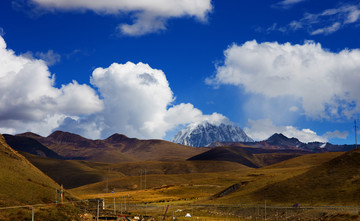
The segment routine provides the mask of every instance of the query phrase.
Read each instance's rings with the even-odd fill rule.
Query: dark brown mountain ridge
[[[255,151],[259,152],[259,151],[273,151],[271,150],[278,151],[287,152],[292,151],[308,153],[336,152],[348,151],[356,148],[356,145],[346,145],[348,144],[340,145],[333,144],[326,142],[314,142],[304,143],[297,139],[293,137],[289,138],[284,135],[280,133],[275,133],[267,139],[262,141],[248,142],[238,142],[234,143],[228,142],[216,142],[210,145],[210,146],[214,147],[219,146],[241,146],[247,148],[251,147],[254,148],[260,148],[256,150],[250,150],[250,152]]]
[[[78,159],[87,160],[95,162],[118,163],[126,162],[149,161],[185,160],[193,156],[201,153],[207,150],[206,148],[197,148],[176,144],[162,140],[142,140],[135,138],[128,138],[127,136],[119,134],[115,134],[103,140],[94,140],[88,139],[76,134],[60,131],[56,131],[46,137],[44,137],[31,133],[25,133],[16,135],[20,140],[23,137],[34,139],[57,154],[66,159]]]
[[[59,155],[45,146],[35,139],[31,138],[32,137],[15,136],[7,134],[2,134],[5,139],[7,144],[14,149],[14,150],[28,153],[44,157],[59,159],[65,159]]]

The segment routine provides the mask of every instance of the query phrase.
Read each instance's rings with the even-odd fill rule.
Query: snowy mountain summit
[[[171,141],[179,144],[196,147],[204,147],[209,145],[215,142],[254,142],[251,138],[247,136],[243,130],[238,127],[232,125],[228,123],[221,123],[217,124],[211,123],[207,121],[204,121],[200,123],[193,123],[189,125],[184,129],[178,132],[175,136]]]

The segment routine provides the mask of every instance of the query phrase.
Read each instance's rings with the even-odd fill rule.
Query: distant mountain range
[[[257,148],[262,148],[284,150],[295,150],[304,151],[312,153],[348,151],[356,148],[356,145],[335,145],[330,143],[316,142],[303,143],[296,138],[289,138],[280,133],[276,133],[267,139],[267,140],[255,142],[240,142],[241,145],[244,145]],[[232,142],[215,142],[208,146],[214,147],[219,146],[236,146],[240,143]]]
[[[205,147],[215,142],[253,142],[253,140],[241,129],[232,125],[222,123],[218,125],[211,123],[207,121],[204,121],[200,123],[194,123],[189,125],[184,129],[178,132],[175,136],[171,141],[179,144],[196,147]]]
[[[93,140],[85,138],[76,134],[60,131],[56,131],[46,137],[43,137],[29,132],[13,136],[11,135],[4,135],[7,143],[16,150],[25,152],[44,157],[62,159],[73,159],[86,160],[96,162],[116,163],[146,161],[161,161],[184,160],[208,150],[204,148],[196,148],[177,144],[162,140],[142,140],[134,138],[129,138],[124,135],[119,134],[115,134],[103,140]]]
[[[330,143],[316,142],[304,143],[295,138],[289,138],[279,133],[274,134],[266,140],[262,141],[253,141],[243,130],[238,127],[228,124],[220,123],[222,124],[214,124],[204,120],[203,122],[189,125],[184,129],[178,132],[171,141],[180,144],[195,147],[206,147],[229,146],[240,146],[237,144],[243,144],[251,147],[272,149],[285,150],[296,150],[316,153],[321,152],[348,151],[354,149],[356,145],[335,145]]]
[[[76,134],[60,131],[55,131],[46,138],[30,132],[16,135],[4,135],[6,142],[13,148],[18,151],[24,152],[43,157],[59,159],[71,159],[84,160],[96,162],[115,163],[119,163],[149,161],[176,161],[187,160],[206,161],[210,160],[215,161],[225,161],[236,162],[251,167],[260,167],[278,162],[298,156],[311,153],[332,152],[336,152],[347,151],[355,149],[355,145],[335,145],[328,143],[315,142],[307,143],[303,143],[296,138],[289,138],[281,134],[274,134],[266,140],[255,142],[250,138],[239,128],[229,125],[221,124],[218,126],[206,123],[183,130],[177,138],[186,138],[184,140],[186,145],[182,145],[162,140],[142,140],[134,138],[129,138],[125,135],[115,134],[103,140],[94,140],[88,139]],[[246,140],[241,142],[213,142],[206,144],[216,139],[223,140]],[[197,146],[203,146],[203,144],[208,147],[197,147],[187,146],[190,144]]]

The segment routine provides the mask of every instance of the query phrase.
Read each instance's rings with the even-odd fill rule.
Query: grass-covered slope
[[[152,161],[112,164],[100,163],[87,161],[75,160],[62,160],[40,157],[26,153],[22,153],[29,161],[53,179],[59,184],[63,184],[65,188],[74,188],[89,184],[103,181],[109,178],[110,179],[128,176],[139,176],[141,169],[145,174],[145,168],[147,175],[156,174],[177,174],[200,173],[231,171],[246,168],[248,168],[243,165],[231,162],[187,161],[175,161],[171,162],[167,161]]]
[[[270,204],[291,205],[296,202],[303,203],[306,201],[293,200],[298,198],[285,199],[295,191],[284,186],[275,189],[269,188],[296,178],[297,177],[309,173],[311,174],[313,169],[318,167],[342,155],[344,153],[322,153],[320,154],[310,154],[297,157],[275,164],[269,166],[256,169],[249,171],[243,171],[248,174],[242,175],[243,178],[237,183],[248,182],[245,186],[242,186],[239,190],[224,197],[222,197],[212,201],[220,204],[236,204],[244,202],[255,203],[263,203],[266,199]],[[298,191],[299,195],[303,194],[305,199],[306,199],[312,195],[305,192],[310,190],[302,187],[306,183],[299,183],[299,187]],[[329,201],[322,202],[318,204],[324,205],[333,204]]]
[[[132,165],[122,165],[122,170],[128,167],[130,173],[125,176],[106,180],[77,188],[72,190],[82,198],[111,197],[127,196],[131,202],[155,202],[188,203],[230,205],[248,204],[255,205],[266,201],[271,205],[285,205],[290,206],[297,202],[303,205],[357,205],[360,197],[360,149],[344,153],[330,153],[312,154],[296,157],[270,166],[259,168],[238,168],[234,171],[180,174],[148,174],[146,178],[146,190],[144,190],[145,185],[144,176],[139,176],[138,170],[146,164]],[[211,197],[235,184],[241,184],[239,189],[229,194],[217,198]],[[202,166],[210,165],[212,171],[217,165],[212,161],[200,161],[209,163]]]
[[[102,181],[105,177],[107,172],[108,164],[102,163],[98,163],[86,161],[74,160],[64,160],[48,158],[41,157],[23,152],[21,153],[34,165],[58,183],[63,185],[67,189],[73,188],[88,184]]]
[[[280,182],[271,184],[255,192],[254,196],[258,198],[265,198],[274,202],[298,202],[306,204],[322,204],[326,203],[331,204],[358,204],[360,197],[360,149],[356,149],[345,153],[331,160],[308,170],[307,172]]]
[[[225,161],[236,162],[245,165],[249,167],[257,168],[260,167],[261,162],[252,154],[246,151],[240,147],[235,147],[226,146],[222,147],[217,147],[205,152],[198,155],[192,157],[187,160],[192,161],[203,160],[201,161],[207,160],[216,161],[214,160],[221,161]]]
[[[77,194],[84,198],[99,197],[113,197],[126,196],[130,195],[133,202],[165,202],[169,201],[180,202],[188,202],[194,200],[200,204],[228,204],[235,205],[244,203],[251,204],[263,203],[265,198],[271,204],[275,203],[286,205],[292,205],[295,201],[291,200],[275,201],[271,200],[262,190],[274,184],[281,183],[301,175],[337,157],[343,153],[325,153],[321,154],[306,155],[298,157],[270,166],[256,169],[252,168],[238,168],[234,171],[181,174],[148,174],[146,178],[146,184],[147,190],[139,191],[144,188],[145,182],[145,177],[140,178],[138,169],[146,164],[138,164],[139,168],[129,165],[129,174],[123,177],[115,178],[80,187],[72,190]],[[239,189],[227,195],[217,198],[211,197],[235,184],[242,184]],[[207,166],[209,171],[213,170],[218,167],[220,162],[208,161],[198,161],[204,163],[203,167]],[[284,195],[291,194],[291,192],[277,192],[273,197],[281,199]],[[332,201],[321,202],[322,205],[332,204]],[[241,164],[233,163],[236,166]],[[142,189],[140,184],[142,180]],[[109,193],[112,191],[116,193]],[[288,191],[292,190],[284,189]]]
[[[24,157],[9,147],[2,135],[0,135],[0,207],[6,206],[19,205],[34,204],[48,202],[55,202],[55,189],[60,187],[55,182],[34,166]]]
[[[118,197],[118,195],[131,195],[134,202],[153,202],[170,199],[175,200],[201,198],[207,198],[216,193],[231,185],[235,182],[242,179],[242,175],[236,176],[240,171],[254,170],[250,168],[244,168],[237,171],[232,171],[212,173],[200,173],[178,174],[154,174],[146,176],[146,184],[145,181],[145,176],[129,176],[111,179],[70,190],[75,193],[80,197],[85,198],[99,197],[99,194],[110,193],[109,197]]]
[[[187,160],[192,161],[196,161],[200,160],[204,161],[208,160],[213,161],[223,161],[236,162],[252,168],[257,168],[273,164],[303,155],[305,153],[291,151],[287,152],[283,152],[274,150],[274,152],[269,151],[265,149],[257,148],[253,148],[245,146],[241,146],[235,145],[237,146],[224,146],[216,147],[198,155],[192,157]]]

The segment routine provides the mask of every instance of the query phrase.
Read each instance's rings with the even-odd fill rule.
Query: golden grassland
[[[60,186],[54,181],[33,165],[24,157],[15,151],[7,145],[2,135],[0,135],[0,216],[0,220],[31,220],[31,215],[32,211],[30,207],[5,209],[6,207],[31,205],[36,204],[50,204],[55,202],[56,189],[60,190]],[[65,205],[61,207],[55,206],[47,206],[40,208],[36,208],[37,220],[75,220],[70,217],[78,217],[78,210],[74,207],[70,205]],[[72,201],[77,199],[67,191],[65,194],[64,201]]]
[[[145,173],[153,175],[158,174],[178,174],[201,173],[228,171],[239,169],[247,168],[246,166],[232,162],[220,162],[216,161],[212,162],[205,161],[151,161],[113,164],[99,163],[87,161],[75,160],[60,160],[40,157],[26,153],[22,153],[29,161],[57,182],[64,185],[67,189],[83,186],[88,184],[100,182],[109,179],[117,179],[128,176],[136,176],[140,174],[140,172]],[[125,189],[134,189],[131,185]]]
[[[270,185],[283,182],[306,173],[315,166],[319,166],[328,161],[344,153],[325,153],[321,154],[306,155],[295,158],[270,166],[256,169],[248,168],[244,168],[231,171],[210,173],[170,174],[172,175],[160,174],[146,176],[146,190],[140,190],[140,183],[145,189],[144,176],[127,176],[111,179],[77,188],[70,190],[75,194],[84,199],[91,198],[118,198],[127,196],[130,201],[134,203],[171,203],[173,204],[186,203],[230,205],[231,204],[256,203],[261,203],[268,197],[257,192]],[[226,196],[218,198],[210,198],[215,194],[237,183],[244,183],[240,189]],[[292,199],[280,201],[271,201],[270,197],[268,201],[272,203],[289,205],[296,202]]]
[[[25,159],[24,157],[9,147],[2,136],[0,134],[0,181],[1,185],[0,192],[0,206],[6,206],[26,204],[32,204],[42,202],[54,201],[55,189],[60,187],[51,179]]]
[[[312,205],[326,204],[337,205],[359,205],[360,199],[360,178],[359,174],[360,170],[360,150],[356,149],[345,153],[337,157],[317,166],[311,168],[301,175],[292,177],[283,182],[273,183],[261,189],[257,190],[254,194],[261,195],[274,202],[290,201],[297,202],[303,202]]]
[[[185,205],[183,212],[187,211],[191,208],[196,208],[197,218],[204,220],[214,220],[218,215],[224,217],[230,213],[232,218],[238,213],[239,207],[235,211],[215,209],[220,213],[209,216],[209,210],[205,208],[198,209],[200,205],[227,206],[263,205],[265,200],[269,205],[290,207],[295,203],[299,203],[303,206],[334,205],[349,205],[358,206],[360,197],[360,149],[344,153],[327,153],[303,155],[268,166],[257,168],[250,168],[235,162],[207,161],[150,161],[112,164],[73,160],[60,160],[45,158],[23,153],[24,157],[12,149],[5,142],[0,136],[0,206],[19,205],[55,202],[55,190],[60,188],[54,180],[68,186],[68,197],[77,196],[77,199],[88,199],[103,198],[108,202],[126,200],[129,205],[146,205],[147,211],[151,212],[150,207],[154,208],[153,215],[158,216],[162,215],[161,208],[168,204],[172,206],[171,212],[176,213],[175,209]],[[55,216],[63,211],[64,217],[77,216],[80,212],[73,207],[57,208],[37,210],[39,217]],[[256,157],[270,161],[289,156],[268,154]],[[30,216],[27,209],[20,212],[11,212],[10,217]],[[235,185],[239,188],[219,197],[214,196]],[[255,208],[244,210],[243,214]],[[273,212],[274,220],[278,213]],[[280,216],[284,218],[284,210]],[[0,220],[2,214],[0,210]]]
[[[83,199],[102,198],[110,205],[115,200],[119,208],[119,202],[126,202],[133,207],[129,208],[133,213],[146,214],[159,218],[163,216],[166,205],[171,205],[166,219],[170,220],[173,213],[179,220],[263,220],[265,216],[264,201],[270,206],[267,210],[267,220],[296,220],[300,219],[325,220],[360,220],[359,211],[357,202],[349,200],[349,195],[345,195],[341,190],[345,186],[349,192],[359,188],[356,182],[350,185],[346,174],[355,173],[360,167],[357,162],[357,151],[347,153],[327,153],[307,155],[302,156],[269,166],[255,169],[251,168],[243,168],[231,171],[211,173],[173,174],[163,174],[147,175],[146,180],[146,189],[140,190],[140,179],[142,188],[145,188],[144,177],[136,176],[127,176],[108,180],[69,190]],[[329,189],[323,188],[321,191],[314,187],[309,179],[317,180],[317,185],[331,185],[330,179],[346,180],[345,185],[335,186]],[[223,197],[213,198],[214,195],[236,183],[244,183],[239,189]],[[310,207],[323,205],[344,206],[354,206],[340,209]],[[293,186],[297,183],[301,185],[300,198],[294,190]],[[318,192],[325,200],[311,197]],[[295,203],[301,203],[301,208],[291,207]],[[194,217],[188,218],[184,217],[186,213],[191,213]],[[356,180],[357,174],[351,180]],[[335,196],[337,201],[331,200]],[[328,170],[332,171],[329,177]],[[303,177],[308,177],[302,182]]]

